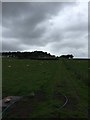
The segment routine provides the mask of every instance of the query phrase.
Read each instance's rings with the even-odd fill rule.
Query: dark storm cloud
[[[35,38],[41,37],[45,30],[45,28],[38,28],[38,29],[36,28],[37,24],[38,24],[48,18],[52,15],[56,14],[56,12],[60,9],[61,5],[62,4],[54,3],[55,4],[51,3],[3,3],[3,27],[5,27],[6,31],[4,31],[4,28],[3,29],[3,37],[8,38],[17,38],[21,39],[21,41],[25,43],[25,42],[33,44],[37,43]]]
[[[66,53],[71,51],[74,53],[76,49],[78,49],[78,53],[80,53],[75,56],[81,56],[85,54],[87,51],[87,5],[76,3],[44,3],[40,2],[35,3],[25,2],[20,2],[14,3],[12,2],[10,3],[7,2],[2,4],[2,22],[3,30],[3,51],[6,51],[29,50],[31,51],[35,49],[40,50],[51,52],[53,54],[60,55],[60,50],[62,54],[63,53]],[[82,48],[86,49],[84,54],[83,50],[84,51]]]

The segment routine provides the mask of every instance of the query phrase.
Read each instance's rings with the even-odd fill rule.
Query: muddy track
[[[3,112],[3,118],[9,117],[10,114],[14,114],[15,116],[15,113],[18,113],[20,118],[27,118],[28,114],[28,111],[31,115],[33,111],[34,113],[35,105],[45,102],[47,99],[46,95],[43,93],[41,92],[43,91],[39,91],[34,95],[36,96],[32,96],[26,95],[28,96],[23,96],[22,99],[21,99],[18,101],[13,102],[13,104],[9,105]],[[64,94],[60,93],[54,93],[53,97],[52,98],[53,100],[56,99],[61,101],[62,99],[63,103],[62,105],[54,106],[52,107],[57,107],[58,109],[59,110],[60,110],[65,107],[65,106],[68,102],[68,99]]]

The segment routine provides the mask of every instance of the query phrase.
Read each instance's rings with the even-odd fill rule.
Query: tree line
[[[2,56],[5,57],[11,57],[21,59],[46,59],[50,60],[51,59],[56,59],[54,60],[62,58],[68,59],[72,59],[74,56],[71,54],[66,55],[62,55],[58,57],[59,56],[52,55],[49,53],[41,51],[25,52],[22,52],[19,51],[15,52],[2,52]]]

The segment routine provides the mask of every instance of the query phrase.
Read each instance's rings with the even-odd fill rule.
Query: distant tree
[[[8,57],[15,57],[21,59],[44,59],[45,60],[46,59],[48,60],[51,59],[49,60],[54,59],[58,59],[55,55],[51,55],[51,54],[46,52],[40,51],[26,52],[22,52],[18,51],[16,52],[3,52],[2,55]]]
[[[61,55],[60,58],[72,59],[74,57],[71,53],[71,55],[69,54],[67,55]]]
[[[69,59],[72,59],[74,57],[71,53],[71,55],[67,55],[68,60]]]
[[[74,57],[71,53],[70,58],[72,59]]]

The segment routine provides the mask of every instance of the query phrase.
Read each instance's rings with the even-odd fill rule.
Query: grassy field
[[[14,95],[19,96],[29,96],[32,92],[33,94],[34,92],[35,96],[34,98],[26,97],[15,105],[8,113],[6,117],[15,118],[27,117],[30,118],[87,118],[88,116],[88,65],[88,61],[86,60],[27,60],[25,59],[21,60],[8,58],[8,59],[3,58],[2,66],[3,64],[2,75],[3,79],[2,83],[3,93],[3,97],[8,96]],[[68,101],[66,105],[61,110],[60,108],[64,103],[65,99],[64,101],[63,95],[65,95],[68,99]],[[64,94],[60,96],[59,94]]]

